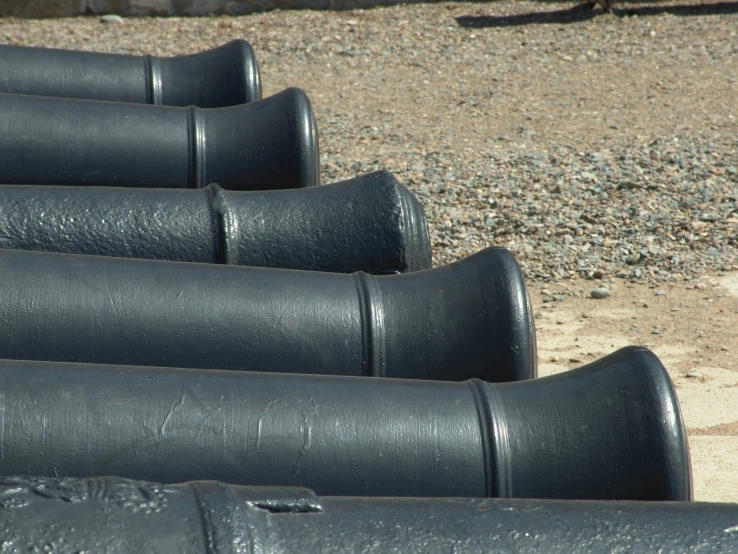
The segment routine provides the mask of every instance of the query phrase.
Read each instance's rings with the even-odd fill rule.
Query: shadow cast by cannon
[[[586,4],[579,4],[569,8],[553,11],[521,14],[505,16],[460,16],[455,18],[460,27],[471,28],[494,27],[512,27],[533,24],[562,24],[579,22],[591,19],[596,16],[598,12],[592,9],[592,7]]]
[[[512,27],[533,24],[565,24],[585,21],[604,14],[602,10],[585,3],[581,3],[571,7],[559,10],[503,16],[460,16],[455,18],[460,27],[471,28],[496,27]],[[676,5],[653,5],[637,7],[614,7],[611,14],[621,17],[644,16],[653,16],[667,14],[679,16],[722,15],[738,13],[738,2],[722,2],[710,4]]]
[[[622,16],[652,16],[666,14],[680,16],[728,15],[738,13],[738,2],[721,2],[710,4],[704,4],[649,6],[617,9],[617,15]]]

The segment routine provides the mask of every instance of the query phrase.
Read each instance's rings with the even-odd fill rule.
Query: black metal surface
[[[0,479],[0,531],[8,552],[86,552],[92,554],[129,554],[142,551],[151,554],[256,554],[266,552],[274,554],[343,554],[347,553],[464,554],[610,554],[614,552],[677,554],[697,553],[708,554],[738,551],[738,505],[717,503],[537,500],[352,498],[318,497],[308,489],[234,486],[210,481],[164,486],[159,484],[113,478],[100,478],[84,480],[17,477]]]
[[[491,248],[455,264],[416,273],[374,277],[364,273],[344,274],[18,251],[0,250],[0,358],[181,367],[397,377],[461,381],[475,376],[492,382],[533,378],[536,373],[535,330],[527,291],[521,270],[507,249]]]
[[[143,189],[108,187],[0,186],[0,248],[80,254],[341,272],[363,271],[374,274],[386,274],[429,269],[431,262],[430,243],[425,215],[415,197],[388,172],[381,171],[331,185],[292,190],[251,192],[225,191],[216,185],[194,190],[168,189]]]
[[[243,104],[261,99],[261,83],[259,70],[252,47],[245,40],[234,40],[217,48],[189,55],[165,58],[5,45],[0,45],[0,93],[7,93],[174,106],[194,105],[203,108],[215,108]]]
[[[317,132],[309,99],[302,90],[291,88],[263,100],[240,106],[210,109],[159,106],[7,94],[0,94],[0,184],[92,185],[179,188],[200,188],[216,182],[225,189],[246,190],[297,188],[317,185],[319,180],[319,160]]]
[[[678,402],[665,368],[649,350],[630,347],[572,372],[525,382],[494,385],[475,380],[459,383],[238,372],[2,361],[0,367],[2,473],[7,475],[82,476],[111,475],[163,482],[214,479],[234,484],[308,486],[320,494],[363,496],[496,497],[587,499],[691,500],[690,460]]]

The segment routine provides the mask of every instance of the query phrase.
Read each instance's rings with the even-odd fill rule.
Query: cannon
[[[208,109],[189,107],[158,106],[11,94],[0,94],[0,184],[85,185],[181,188],[201,188],[213,182],[228,190],[260,190],[307,187],[319,184],[319,157],[317,131],[309,99],[302,90],[291,88],[263,100],[239,106]]]
[[[241,265],[349,273],[359,271],[375,274],[391,274],[428,269],[431,264],[430,240],[423,208],[410,192],[384,170],[335,184],[301,189],[266,191],[227,191],[213,184],[201,189],[149,189],[106,187],[67,187],[30,185],[0,186],[0,248],[108,256]]]
[[[0,479],[0,531],[10,552],[58,551],[121,554],[144,552],[152,554],[236,554],[266,552],[277,554],[344,554],[350,552],[428,554],[453,552],[460,554],[551,554],[632,552],[636,553],[659,552],[666,554],[735,552],[738,548],[738,504],[714,503],[454,498],[390,498],[320,497],[309,489],[280,487],[245,487],[204,480],[170,485],[107,477],[80,479],[15,477]]]
[[[194,54],[167,58],[31,47],[0,45],[0,93],[7,93],[172,106],[197,106],[203,108],[218,108],[248,103],[262,99],[260,72],[252,47],[245,40],[234,40],[216,48]]]
[[[493,384],[474,379],[462,383],[408,380],[18,361],[0,361],[0,409],[3,415],[1,474],[78,477],[109,475],[167,483],[209,479],[235,484],[262,486],[307,486],[321,494],[343,496],[476,497],[690,501],[691,497],[691,468],[679,404],[667,373],[655,355],[645,348],[630,347],[575,370],[553,376],[514,383]]]
[[[0,358],[154,366],[397,377],[421,379],[460,380],[476,377],[491,381],[515,381],[536,376],[535,328],[524,276],[512,255],[505,248],[491,248],[448,266],[401,275],[372,276],[362,272],[346,274],[6,250],[0,250]]]

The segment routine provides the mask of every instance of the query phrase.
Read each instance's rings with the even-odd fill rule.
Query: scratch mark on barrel
[[[255,448],[258,449],[260,445],[262,432],[262,428],[264,419],[272,408],[282,403],[279,399],[272,399],[265,405],[261,412],[257,423],[256,436]]]
[[[312,445],[312,434],[313,424],[317,410],[317,408],[313,397],[308,398],[310,404],[309,408],[303,412],[303,424],[301,427],[302,437],[303,441],[294,466],[293,473],[293,480],[298,480],[301,469],[301,464],[305,455]]]
[[[106,273],[103,268],[103,279],[108,297],[110,301],[114,313],[118,318],[119,314],[119,311],[111,291],[108,278]]]
[[[164,437],[166,433],[166,427],[171,418],[175,411],[178,407],[184,404],[185,398],[187,394],[187,391],[182,391],[180,398],[172,404],[170,408],[161,425],[158,433],[160,437]]]

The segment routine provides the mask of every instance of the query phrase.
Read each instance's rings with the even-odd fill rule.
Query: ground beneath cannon
[[[420,197],[429,217],[436,265],[451,262],[489,245],[504,245],[514,251],[528,277],[537,317],[542,375],[579,366],[629,343],[651,346],[665,363],[677,387],[689,433],[697,500],[738,501],[738,290],[738,2],[621,3],[615,16],[571,2],[506,2],[421,4],[341,12],[279,11],[249,16],[189,19],[126,19],[121,25],[88,18],[34,21],[0,20],[0,41],[6,43],[158,55],[190,53],[242,37],[253,43],[261,68],[266,96],[289,86],[303,87],[311,97],[320,130],[324,183],[387,168]],[[597,301],[588,296],[595,287],[607,287],[612,295]]]

